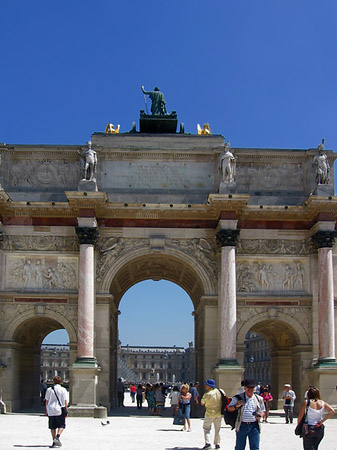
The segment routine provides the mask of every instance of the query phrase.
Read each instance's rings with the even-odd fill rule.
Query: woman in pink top
[[[324,425],[322,423],[334,415],[334,409],[328,404],[321,400],[319,390],[313,386],[308,389],[307,398],[302,404],[297,423],[299,424],[306,412],[306,420],[308,427],[307,433],[303,435],[303,446],[304,450],[316,450],[324,436]]]
[[[267,420],[269,415],[269,411],[271,406],[271,403],[273,399],[272,395],[270,394],[268,389],[266,388],[265,387],[263,391],[261,394],[262,397],[265,405],[265,409],[264,422],[268,422]]]

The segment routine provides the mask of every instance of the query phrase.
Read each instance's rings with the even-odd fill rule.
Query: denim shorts
[[[190,404],[186,405],[182,405],[185,407],[183,408],[182,406],[179,410],[180,415],[186,419],[190,419]]]

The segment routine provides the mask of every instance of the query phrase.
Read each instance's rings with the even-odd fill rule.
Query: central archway
[[[142,281],[149,280],[166,280],[176,284],[186,291],[190,298],[193,304],[194,312],[198,307],[202,298],[206,295],[215,295],[216,291],[216,280],[209,268],[194,258],[181,252],[153,252],[149,253],[148,250],[134,255],[127,255],[119,260],[110,270],[102,284],[104,285],[109,278],[110,282],[109,290],[112,296],[112,302],[110,326],[111,333],[110,340],[111,344],[110,367],[110,403],[115,405],[116,393],[117,366],[118,322],[118,313],[120,301],[125,293],[129,288]],[[195,352],[196,356],[195,367],[195,375],[199,380],[203,380],[203,350],[202,339],[195,338]],[[195,336],[200,335],[199,322],[195,316]]]

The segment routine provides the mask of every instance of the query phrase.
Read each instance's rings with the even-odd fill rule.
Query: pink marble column
[[[89,360],[94,359],[94,310],[95,306],[94,283],[94,244],[97,240],[98,236],[98,232],[96,228],[82,227],[77,227],[76,231],[78,235],[80,244],[79,265],[78,296],[78,351],[77,355],[78,359],[84,359]]]
[[[334,297],[333,274],[333,269],[332,248],[326,248],[319,248],[318,253],[318,303],[319,325],[319,360],[330,359],[335,360],[334,311]]]
[[[318,321],[319,353],[318,364],[331,363],[336,363],[335,346],[334,306],[334,292],[333,269],[333,264],[332,249],[335,237],[337,233],[334,231],[319,231],[311,238],[318,249]]]
[[[239,234],[239,230],[220,230],[217,235],[217,239],[221,246],[221,271],[219,299],[218,303],[219,323],[219,365],[237,365],[236,354],[236,267],[235,248],[237,240]]]

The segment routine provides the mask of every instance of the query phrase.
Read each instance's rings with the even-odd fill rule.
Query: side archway
[[[281,398],[285,383],[290,383],[296,392],[301,393],[306,386],[307,380],[306,370],[309,366],[312,352],[311,331],[311,320],[309,315],[304,311],[299,311],[289,308],[285,311],[274,309],[269,311],[265,310],[249,308],[249,311],[242,310],[238,315],[239,322],[237,338],[238,348],[241,349],[240,359],[243,363],[243,353],[245,337],[249,331],[256,333],[261,336],[268,342],[270,349],[270,360],[271,382],[272,393],[274,400],[273,407],[282,408],[283,403]],[[302,363],[308,360],[308,367]]]
[[[8,326],[5,331],[5,340],[9,343],[9,347],[7,359],[11,374],[15,374],[11,378],[5,380],[5,390],[10,400],[12,411],[32,410],[37,411],[40,409],[40,374],[41,344],[44,338],[51,332],[63,328],[68,332],[70,343],[70,360],[72,360],[76,352],[76,331],[72,323],[61,314],[53,311],[47,314],[38,315],[33,311],[26,311],[25,313],[16,317]]]

